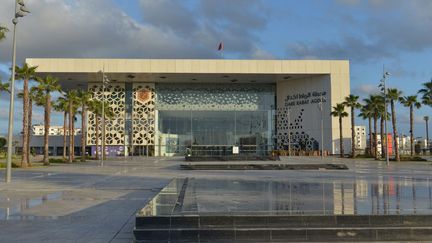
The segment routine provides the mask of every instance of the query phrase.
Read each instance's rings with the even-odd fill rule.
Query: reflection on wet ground
[[[341,181],[321,182],[292,181],[288,180],[280,181],[264,180],[215,180],[187,178],[174,180],[166,187],[141,210],[140,215],[147,216],[180,215],[208,215],[224,213],[228,215],[245,214],[296,215],[383,215],[432,214],[432,178],[422,178],[424,179],[405,177],[381,176],[374,183],[363,179],[357,179],[352,182]]]
[[[63,192],[54,192],[52,193],[45,194],[41,196],[34,197],[14,198],[3,195],[0,195],[0,220],[13,220],[26,219],[47,218],[45,217],[41,217],[21,214],[26,210],[42,205],[47,202],[52,201],[59,200],[62,196]],[[51,219],[55,219],[57,217],[50,216]]]

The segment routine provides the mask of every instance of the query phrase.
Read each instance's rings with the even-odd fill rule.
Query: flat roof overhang
[[[90,82],[102,82],[101,71],[103,70],[112,82],[137,82],[196,83],[275,83],[280,80],[291,80],[320,75],[329,75],[333,73],[349,73],[349,62],[345,60],[257,60],[191,59],[75,59],[53,58],[29,58],[25,61],[32,66],[38,66],[37,74],[42,77],[51,75],[57,78],[65,90],[85,86]]]

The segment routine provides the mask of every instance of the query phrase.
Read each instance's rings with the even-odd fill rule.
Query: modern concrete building
[[[38,66],[37,74],[41,76],[50,75],[58,78],[63,89],[85,89],[92,93],[93,99],[106,100],[113,109],[116,116],[106,122],[106,145],[113,150],[160,156],[182,155],[187,151],[197,154],[212,155],[243,153],[266,154],[274,150],[286,150],[290,147],[299,150],[316,150],[323,149],[335,154],[339,154],[339,134],[338,119],[330,116],[331,108],[344,99],[350,93],[349,70],[349,61],[307,60],[199,60],[184,59],[180,60],[94,59],[39,59],[30,58],[25,61],[32,66]],[[97,139],[101,142],[96,136],[96,122],[94,114],[88,114],[87,145],[91,146],[94,154]],[[350,125],[348,117],[343,124],[343,135],[347,152],[350,145]],[[110,82],[102,91],[102,70]],[[321,120],[323,120],[323,144],[321,140]]]

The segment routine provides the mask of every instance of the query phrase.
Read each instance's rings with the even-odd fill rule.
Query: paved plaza
[[[280,163],[342,163],[347,165],[350,169],[333,171],[319,170],[237,171],[212,171],[180,170],[180,164],[185,163],[183,158],[142,158],[129,158],[125,160],[108,160],[101,166],[97,161],[68,165],[54,165],[50,167],[41,167],[24,170],[17,169],[13,171],[13,181],[10,185],[0,181],[0,242],[131,242],[133,238],[133,230],[136,211],[140,209],[174,178],[182,178],[186,177],[209,180],[247,180],[311,182],[324,183],[340,182],[356,184],[360,180],[387,186],[395,181],[420,185],[430,189],[420,193],[425,195],[403,195],[407,197],[414,197],[412,201],[419,200],[418,205],[430,200],[430,191],[432,180],[432,162],[430,158],[428,162],[413,162],[393,163],[388,167],[382,162],[364,159],[354,160],[329,157],[324,159],[309,157],[282,157]],[[0,174],[3,180],[4,170],[0,170]]]

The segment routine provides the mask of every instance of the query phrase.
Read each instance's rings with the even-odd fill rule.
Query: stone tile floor
[[[309,157],[283,157],[280,163],[345,163],[350,169],[345,171],[204,171],[181,171],[178,166],[185,161],[181,158],[142,158],[129,158],[125,160],[109,160],[102,166],[97,162],[89,162],[84,164],[56,165],[46,168],[41,167],[24,170],[13,170],[13,183],[4,184],[4,170],[0,170],[0,238],[0,242],[132,242],[135,213],[141,208],[175,177],[190,177],[207,179],[264,180],[288,180],[323,183],[340,182],[352,183],[360,180],[386,184],[390,177],[398,180],[417,181],[425,181],[432,177],[432,162],[393,163],[388,167],[382,162],[364,159],[352,160],[329,157],[324,159]]]

